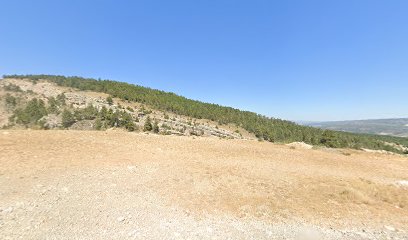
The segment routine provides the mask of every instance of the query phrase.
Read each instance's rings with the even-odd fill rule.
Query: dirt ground
[[[351,150],[313,149],[293,149],[287,146],[255,141],[151,135],[118,131],[17,131],[0,131],[0,239],[268,239],[408,239],[408,187],[397,183],[408,179],[408,158],[404,156],[373,153]]]

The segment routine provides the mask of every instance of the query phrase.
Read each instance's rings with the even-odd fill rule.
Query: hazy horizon
[[[339,2],[315,1],[311,2],[297,1],[290,2],[244,1],[191,2],[187,1],[157,2],[140,1],[136,3],[109,1],[95,3],[78,1],[11,1],[0,3],[3,12],[0,16],[0,54],[0,74],[52,74],[109,79],[136,84],[175,93],[189,98],[255,112],[268,116],[295,121],[329,121],[398,118],[407,117],[406,109],[408,82],[408,56],[407,1],[343,1]]]

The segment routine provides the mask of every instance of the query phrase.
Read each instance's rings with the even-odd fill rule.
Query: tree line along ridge
[[[167,92],[127,83],[109,80],[99,80],[90,78],[58,76],[56,75],[5,75],[4,78],[28,79],[34,82],[41,80],[52,82],[60,86],[70,87],[85,91],[101,92],[126,101],[135,102],[147,105],[155,109],[197,119],[206,119],[214,121],[221,125],[226,124],[233,124],[244,129],[253,134],[260,140],[283,143],[299,141],[314,145],[321,145],[336,148],[365,148],[386,150],[396,152],[400,151],[385,143],[388,142],[408,146],[408,139],[404,138],[378,135],[360,134],[327,130],[306,126],[299,125],[290,121],[264,116],[250,111],[246,111],[211,103],[207,103],[189,99],[171,92]],[[128,118],[128,116],[121,116],[118,118]],[[128,127],[132,129],[131,123]]]

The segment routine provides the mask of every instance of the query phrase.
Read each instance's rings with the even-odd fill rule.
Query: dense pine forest
[[[254,134],[258,139],[273,142],[288,142],[301,141],[315,145],[323,145],[328,147],[361,148],[380,149],[398,152],[398,150],[384,143],[384,141],[408,146],[408,139],[404,138],[363,134],[357,134],[319,129],[312,127],[302,126],[289,121],[268,117],[251,112],[218,105],[193,100],[171,93],[131,84],[109,80],[99,80],[87,78],[58,76],[50,75],[5,75],[4,78],[10,78],[29,79],[35,82],[41,79],[53,82],[61,86],[71,87],[86,91],[102,92],[124,100],[142,103],[156,109],[190,117],[200,119],[207,119],[218,122],[220,125],[227,124],[234,124],[245,129],[249,132]]]

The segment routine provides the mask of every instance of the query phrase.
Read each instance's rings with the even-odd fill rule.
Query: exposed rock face
[[[48,114],[48,115],[42,118],[41,120],[45,122],[44,125],[45,128],[48,129],[53,129],[62,127],[62,120],[60,115],[52,114]]]
[[[361,148],[361,150],[366,152],[373,153],[388,154],[392,155],[395,154],[395,153],[384,150],[375,150],[363,148]]]
[[[71,126],[68,128],[71,130],[94,130],[95,121],[93,120],[83,120],[75,123]]]
[[[395,184],[400,187],[402,187],[408,189],[408,180],[399,180],[401,181],[397,181]]]
[[[288,146],[293,147],[297,149],[311,149],[314,147],[311,145],[307,144],[303,142],[292,142],[294,143],[285,144]]]
[[[184,121],[180,119],[176,119],[176,121],[163,119],[159,119],[162,121],[162,125],[164,124],[172,127],[173,131],[177,131],[184,134],[181,135],[186,135],[207,136],[213,136],[227,138],[239,139],[242,138],[239,134],[222,129],[217,129],[217,128],[206,125],[191,125]]]

